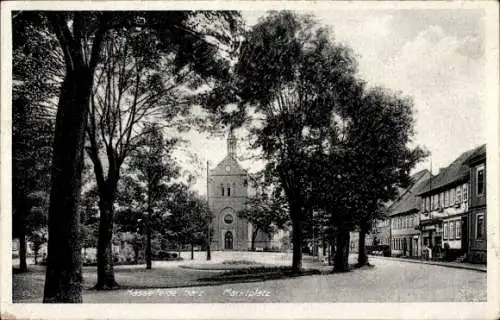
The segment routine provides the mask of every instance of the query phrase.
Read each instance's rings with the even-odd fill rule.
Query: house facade
[[[413,257],[420,256],[421,250],[421,243],[420,232],[418,227],[420,223],[420,204],[420,200],[417,194],[432,176],[428,170],[423,170],[411,176],[411,183],[409,187],[402,192],[397,200],[389,207],[388,212],[390,219],[391,241],[391,255]]]
[[[383,245],[390,245],[391,241],[390,237],[391,233],[390,226],[390,219],[388,218],[376,220],[373,225],[371,232],[366,236],[366,246]]]
[[[486,263],[487,259],[487,236],[486,232],[487,218],[486,195],[486,146],[484,145],[469,157],[468,163],[470,171],[469,211],[467,216],[468,226],[466,236],[468,240],[467,256],[467,260],[471,262]]]
[[[431,248],[433,253],[433,258],[441,258],[445,253],[458,258],[461,254],[464,258],[468,248],[468,236],[469,182],[470,170],[467,163],[470,156],[478,150],[477,148],[463,153],[453,162],[448,167],[441,169],[439,173],[428,181],[428,183],[419,194],[421,198],[420,228],[422,241],[421,248]]]

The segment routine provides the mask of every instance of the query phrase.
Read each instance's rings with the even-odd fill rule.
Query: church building
[[[209,171],[208,200],[210,210],[213,216],[212,225],[213,233],[211,241],[211,246],[212,250],[241,250],[245,251],[251,248],[251,234],[252,226],[247,220],[239,218],[237,213],[244,207],[249,194],[250,186],[248,172],[241,167],[236,158],[236,139],[231,129],[227,139],[227,154],[223,160],[213,169]],[[256,247],[264,248],[269,246],[267,236],[259,233],[256,240]]]

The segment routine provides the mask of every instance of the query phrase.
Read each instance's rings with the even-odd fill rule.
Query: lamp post
[[[207,255],[206,257],[207,261],[211,260],[211,252],[210,248],[211,244],[210,215],[209,195],[209,163],[207,159],[206,170],[207,168],[207,191],[206,189],[207,195],[207,210],[208,208],[207,217]]]

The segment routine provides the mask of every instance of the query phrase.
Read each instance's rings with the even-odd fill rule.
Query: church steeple
[[[236,139],[233,132],[233,128],[230,128],[230,129],[227,140],[227,152],[228,156],[232,157],[232,158],[236,159]]]

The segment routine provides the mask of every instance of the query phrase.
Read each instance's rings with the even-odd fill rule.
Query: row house
[[[450,257],[464,258],[468,252],[469,244],[469,184],[470,170],[468,161],[472,154],[478,151],[481,147],[464,152],[452,163],[430,179],[419,194],[421,201],[420,223],[419,228],[421,232],[422,248],[428,247],[433,249],[434,255],[443,255],[445,251]]]
[[[470,156],[467,162],[470,169],[470,177],[469,210],[467,218],[467,222],[469,227],[467,231],[467,246],[468,260],[472,262],[486,263],[487,250],[487,244],[486,225],[487,221],[486,192],[486,147],[484,144]]]
[[[388,213],[390,224],[391,250],[391,254],[395,255],[413,257],[419,256],[421,251],[421,245],[420,232],[418,227],[419,223],[420,200],[417,194],[431,177],[429,170],[423,170],[411,176],[411,183],[408,188],[400,191],[400,195],[396,201],[388,208]]]
[[[379,219],[374,222],[372,229],[370,233],[366,235],[366,246],[386,245],[390,245],[391,241],[390,236],[390,219]]]

